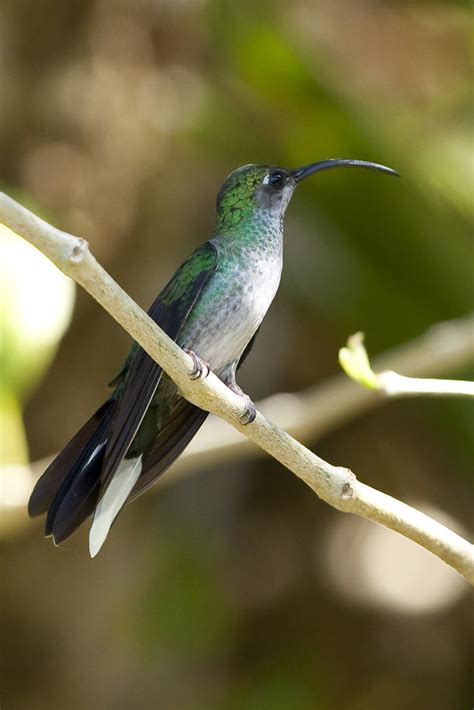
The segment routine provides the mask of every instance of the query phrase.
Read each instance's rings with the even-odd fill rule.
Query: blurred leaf
[[[1,381],[0,388],[23,397],[39,380],[55,354],[59,341],[70,321],[74,299],[75,284],[66,277],[39,251],[0,223],[0,309],[2,313],[2,334],[0,346],[0,365]]]
[[[4,390],[0,389],[0,468],[7,465],[20,465],[28,463],[28,451],[25,433],[23,423],[20,404],[15,395]]]

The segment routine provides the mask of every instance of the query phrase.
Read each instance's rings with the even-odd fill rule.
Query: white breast
[[[199,318],[186,339],[184,346],[194,350],[201,358],[209,363],[212,370],[218,374],[239,359],[246,346],[260,325],[276,293],[280,282],[282,265],[280,253],[263,260],[256,255],[246,263],[245,268],[215,275],[211,288],[203,296],[203,311],[207,313],[207,317]]]

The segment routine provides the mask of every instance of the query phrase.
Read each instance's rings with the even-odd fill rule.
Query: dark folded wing
[[[162,375],[162,370],[141,347],[136,346],[131,352],[128,366],[113,395],[117,402],[117,410],[105,452],[105,460],[101,476],[101,494],[104,492],[128,449],[151,402]],[[209,241],[196,250],[180,268],[150,308],[149,315],[173,340],[177,339],[195,303],[217,265],[218,253],[215,244]]]
[[[181,397],[172,408],[165,424],[161,429],[158,436],[152,446],[148,449],[143,461],[142,472],[129,497],[129,501],[135,499],[151,486],[171,465],[186,447],[205,421],[209,413],[195,406]]]

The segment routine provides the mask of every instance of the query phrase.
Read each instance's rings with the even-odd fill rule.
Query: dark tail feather
[[[75,500],[69,511],[70,516],[78,514],[82,518],[72,530],[80,524],[92,510],[83,516],[85,502],[90,503],[89,496],[82,485],[87,479],[88,483],[87,489],[90,493],[94,476],[100,478],[104,447],[100,445],[105,443],[115,407],[115,402],[109,399],[81,429],[58,455],[38,481],[30,498],[28,510],[31,517],[48,512],[46,523],[46,535],[54,534],[55,520],[65,501]],[[65,521],[62,512],[61,517],[63,526]]]
[[[100,486],[100,478],[104,457],[106,441],[96,447],[94,455],[83,467],[76,466],[76,470],[72,470],[73,474],[72,482],[65,482],[64,490],[60,489],[47,515],[45,530],[46,535],[52,535],[54,543],[58,545],[66,539],[92,514],[98,501]]]
[[[89,441],[93,437],[103,418],[110,407],[110,401],[103,404],[55,458],[37,482],[29,499],[28,510],[30,517],[35,517],[46,513],[50,506],[69,471],[78,460]]]

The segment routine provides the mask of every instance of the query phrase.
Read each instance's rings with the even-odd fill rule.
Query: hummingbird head
[[[263,165],[246,165],[237,169],[230,174],[222,186],[217,197],[217,215],[227,226],[239,224],[245,217],[254,215],[256,211],[272,212],[277,215],[283,214],[296,186],[296,184],[291,171],[281,168]]]
[[[279,218],[283,217],[287,206],[297,185],[306,178],[318,172],[332,168],[343,167],[360,167],[379,171],[398,176],[395,171],[387,167],[376,163],[347,159],[331,159],[314,163],[292,170],[274,166],[260,165],[246,165],[237,169],[230,174],[219,191],[217,198],[217,212],[219,222],[227,227],[236,226],[244,219],[253,215],[257,211],[263,211]]]

